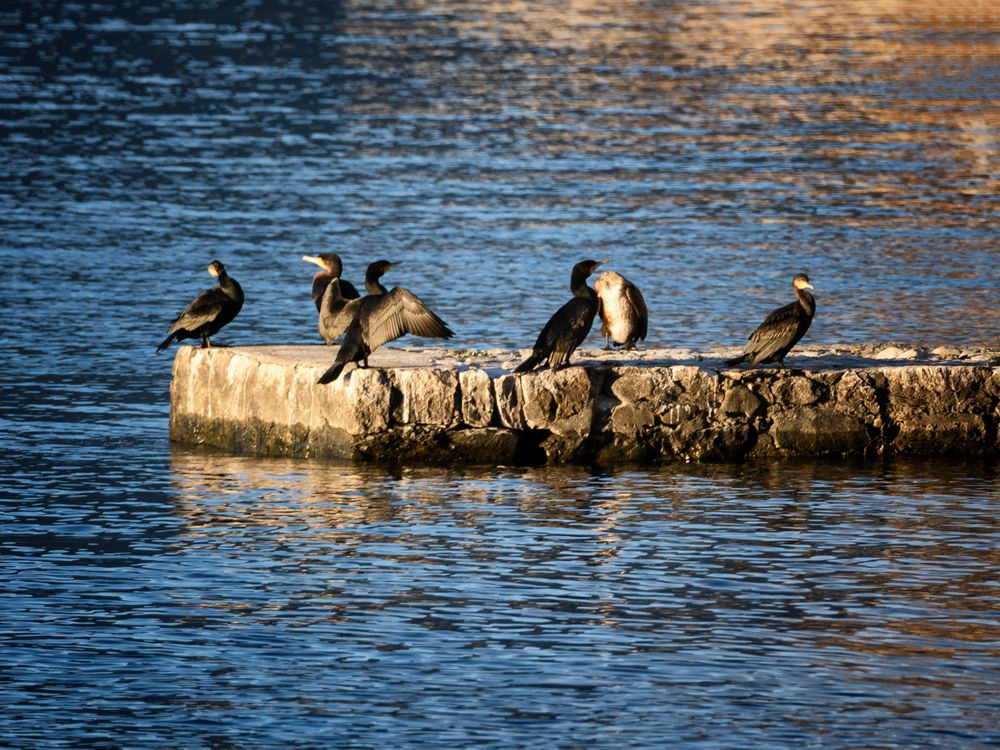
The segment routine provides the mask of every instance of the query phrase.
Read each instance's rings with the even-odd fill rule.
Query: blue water
[[[203,269],[218,257],[247,290],[247,306],[216,343],[319,343],[303,254],[336,249],[355,283],[370,259],[403,260],[394,278],[424,297],[458,334],[450,347],[525,347],[567,292],[569,267],[584,257],[600,258],[641,285],[652,313],[648,346],[736,346],[768,310],[791,299],[790,275],[809,272],[820,305],[809,343],[999,344],[1000,11],[989,2],[582,3],[178,2],[40,3],[0,9],[0,612],[0,746],[8,747],[835,747],[988,747],[1000,744],[997,471],[995,462],[788,463],[633,470],[379,467],[232,457],[171,447],[167,438],[170,356],[153,354],[172,317],[211,280]]]

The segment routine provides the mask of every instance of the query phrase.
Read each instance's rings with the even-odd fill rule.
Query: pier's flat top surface
[[[814,371],[910,366],[1000,365],[1000,348],[978,347],[941,347],[931,350],[914,346],[884,345],[840,345],[834,346],[797,347],[786,359],[786,367]],[[480,368],[495,374],[512,371],[528,354],[530,350],[490,349],[485,350],[436,347],[397,347],[380,348],[369,357],[371,367],[389,368],[424,367]],[[715,371],[726,369],[725,360],[737,356],[741,350],[732,348],[701,351],[665,348],[608,351],[596,348],[578,349],[571,361],[572,365],[611,366],[692,366]],[[231,351],[243,353],[258,359],[295,364],[327,366],[334,361],[338,347],[317,345],[236,346]],[[758,367],[777,367],[772,364]]]

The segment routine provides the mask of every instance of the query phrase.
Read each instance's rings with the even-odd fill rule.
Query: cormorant
[[[640,290],[631,282],[616,272],[608,271],[601,274],[593,286],[599,300],[598,314],[602,320],[601,333],[605,336],[606,344],[605,349],[611,349],[611,341],[628,350],[635,348],[637,340],[644,340],[647,334],[648,320],[648,310]]]
[[[308,255],[302,256],[302,260],[315,264],[322,269],[312,277],[312,295],[317,311],[321,311],[321,302],[327,286],[334,280],[339,279],[341,295],[346,299],[352,299],[361,297],[353,284],[340,278],[343,271],[343,265],[340,257],[335,253],[322,253],[314,256]]]
[[[806,290],[814,288],[805,274],[796,274],[791,282],[798,301],[774,310],[751,335],[742,355],[727,361],[725,365],[730,366],[746,361],[754,365],[776,362],[784,369],[783,359],[808,330],[815,313],[815,298]]]
[[[584,340],[590,331],[599,305],[597,295],[586,283],[588,277],[601,265],[609,260],[605,259],[601,261],[586,260],[578,263],[572,269],[570,287],[574,296],[557,311],[544,326],[535,343],[531,355],[513,371],[518,373],[530,371],[545,362],[554,369],[560,369],[568,364],[571,355]]]
[[[368,366],[368,357],[375,349],[408,333],[420,336],[445,339],[451,338],[454,333],[422,300],[405,288],[396,287],[389,292],[380,281],[381,276],[399,263],[391,263],[385,260],[380,260],[368,265],[365,282],[367,296],[347,302],[347,308],[352,318],[333,364],[321,377],[318,382],[324,384],[336,380],[349,362],[357,362],[364,367]]]
[[[202,338],[202,348],[211,347],[210,337],[235,318],[242,308],[244,300],[244,293],[237,281],[228,275],[222,263],[215,259],[208,267],[208,273],[218,278],[218,285],[199,294],[172,323],[167,336],[157,348],[158,352],[168,347],[171,342],[189,338]]]
[[[323,253],[316,256],[303,256],[303,260],[313,263],[324,269],[314,275],[312,282],[312,294],[319,313],[318,324],[319,333],[328,346],[347,329],[352,317],[346,311],[348,301],[361,297],[353,284],[341,278],[343,267],[340,257],[334,253]]]

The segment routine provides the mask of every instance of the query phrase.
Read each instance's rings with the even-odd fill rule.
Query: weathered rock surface
[[[248,453],[357,458],[361,460],[500,463],[573,462],[645,462],[886,453],[935,455],[997,453],[1000,416],[1000,368],[996,351],[874,346],[797,350],[788,363],[805,369],[718,369],[730,350],[701,354],[683,350],[581,351],[575,357],[576,367],[518,375],[510,373],[525,352],[471,352],[386,348],[374,353],[370,369],[351,369],[335,383],[319,386],[316,381],[332,359],[328,346],[177,349],[171,391],[171,436],[174,440]]]

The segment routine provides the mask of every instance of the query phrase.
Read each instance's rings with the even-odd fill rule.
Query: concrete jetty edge
[[[385,348],[372,355],[369,369],[351,369],[333,385],[316,384],[337,349],[323,346],[181,347],[176,351],[171,388],[170,437],[175,441],[246,454],[346,458],[371,461],[500,464],[577,463],[600,464],[753,459],[779,456],[918,455],[995,455],[1000,452],[1000,351],[983,347],[926,349],[884,345],[801,348],[788,358],[788,370],[722,368],[722,361],[737,350],[700,352],[678,349],[622,351],[580,350],[566,370],[512,375],[525,351]]]

